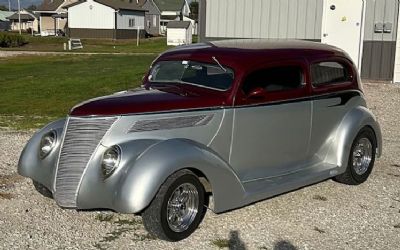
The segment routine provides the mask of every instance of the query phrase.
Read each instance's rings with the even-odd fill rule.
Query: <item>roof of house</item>
[[[0,11],[0,21],[8,21],[7,18],[8,17],[15,13],[16,12],[8,11]]]
[[[156,4],[160,11],[175,11],[180,12],[182,9],[185,3],[185,0],[153,0],[155,4]]]
[[[43,0],[42,4],[38,7],[37,11],[54,11],[58,9],[64,2],[64,0]]]
[[[169,23],[168,21],[167,28],[180,28],[187,29],[191,24],[191,22],[189,21],[170,21]]]
[[[96,2],[112,8],[116,10],[128,10],[143,11],[147,11],[143,9],[134,1],[132,3],[119,0],[92,0]],[[67,5],[66,5],[62,8],[69,8],[80,4],[86,2],[86,0],[80,0],[80,1]]]
[[[23,14],[21,13],[20,15],[21,21],[32,21],[36,19],[31,15],[29,14]],[[19,16],[18,13],[14,13],[14,14],[8,17],[7,18],[7,19],[12,20],[19,20]]]

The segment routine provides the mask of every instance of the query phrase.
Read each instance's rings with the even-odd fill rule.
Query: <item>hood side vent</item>
[[[143,120],[135,122],[129,130],[128,133],[141,132],[153,131],[160,130],[167,130],[183,128],[203,126],[207,125],[214,117],[213,113],[208,115],[184,116],[168,118],[155,119],[151,120]]]

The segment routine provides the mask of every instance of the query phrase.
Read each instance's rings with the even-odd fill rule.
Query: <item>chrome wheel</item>
[[[169,199],[167,205],[167,221],[169,226],[172,231],[179,233],[187,230],[194,220],[198,212],[199,199],[199,195],[197,190],[195,186],[189,183],[184,183],[175,189]]]
[[[373,152],[373,147],[371,141],[367,138],[363,137],[358,141],[353,150],[352,155],[353,168],[355,172],[357,175],[361,175],[365,174],[368,170],[369,167],[372,160]]]

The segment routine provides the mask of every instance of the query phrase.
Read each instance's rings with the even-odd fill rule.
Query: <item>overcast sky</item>
[[[24,8],[29,6],[33,4],[36,5],[40,5],[42,1],[43,0],[20,0],[21,8]],[[11,5],[11,8],[16,9],[18,8],[17,0],[5,0],[0,0],[0,5],[3,5],[7,7],[8,9],[9,1],[10,1]]]

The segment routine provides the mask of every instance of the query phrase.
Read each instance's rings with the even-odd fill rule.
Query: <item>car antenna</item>
[[[220,63],[217,59],[217,58],[213,56],[212,58],[219,66],[224,72],[228,72],[227,71]]]

